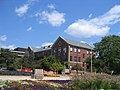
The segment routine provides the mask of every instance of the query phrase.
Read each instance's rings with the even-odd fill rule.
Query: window
[[[54,53],[56,53],[56,50],[54,48]]]
[[[52,45],[49,45],[48,48],[52,47]]]
[[[59,47],[58,52],[61,52],[61,48],[60,49]]]
[[[80,62],[80,57],[78,57],[78,62]]]
[[[59,48],[58,51],[58,56],[60,56],[61,50],[61,48]]]
[[[83,54],[83,58],[85,58],[85,54]]]
[[[60,52],[59,52],[57,54],[60,58]]]
[[[91,54],[94,52],[90,51],[90,55]]]
[[[70,56],[70,61],[72,61],[72,56]]]
[[[77,51],[77,49],[75,47],[74,50],[75,54]]]
[[[77,57],[75,55],[74,59],[75,63],[77,61]]]
[[[80,53],[80,49],[78,49],[78,53]]]
[[[58,44],[60,47],[62,45],[61,41],[59,41]]]
[[[66,56],[63,56],[62,59],[64,61],[66,61]]]
[[[64,53],[66,53],[66,48],[63,48]]]
[[[87,54],[89,54],[89,51],[87,51]]]
[[[72,52],[72,48],[70,48],[70,52]]]
[[[43,55],[45,55],[45,52],[42,52]]]

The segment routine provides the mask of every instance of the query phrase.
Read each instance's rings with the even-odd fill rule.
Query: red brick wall
[[[55,55],[57,59],[61,60],[62,61],[68,61],[68,45],[63,39],[59,38],[58,38],[52,47],[52,55]],[[66,48],[66,54],[63,49]],[[58,50],[61,49],[61,52]]]
[[[80,66],[82,70],[86,70],[86,59],[91,56],[90,55],[91,50],[78,47],[72,46],[69,47],[72,48],[72,53],[70,50],[70,55],[68,56],[72,56],[72,61],[70,61],[70,65],[72,66],[76,66],[74,65],[79,64],[79,66]],[[75,63],[74,58],[75,56],[77,59],[77,61]],[[78,60],[79,56],[80,58],[80,63]],[[84,53],[85,57],[83,59],[83,55]],[[76,49],[76,52],[74,52],[74,49]],[[78,50],[79,48],[80,52],[79,54]]]
[[[78,47],[73,46],[69,46],[73,49],[72,53],[71,51],[69,56],[69,50],[70,52],[69,48],[70,50],[68,43],[65,42],[62,38],[58,38],[52,47],[52,55],[55,55],[57,59],[61,60],[62,61],[69,61],[71,55],[72,57],[72,61],[70,61],[72,65],[73,63],[74,65],[74,57],[77,57],[77,61],[79,56],[80,58],[80,62],[85,62],[85,61],[89,56],[90,58],[90,54],[87,54],[87,51],[90,52],[90,50]],[[64,53],[63,48],[66,48],[66,53]],[[74,50],[76,47],[77,51],[75,54]],[[60,55],[59,53],[59,49],[61,49]],[[80,49],[80,53],[78,53],[78,49]],[[83,54],[85,54],[85,58],[83,58]],[[64,55],[66,59],[65,60],[63,59]],[[54,51],[55,49],[55,53]]]
[[[85,61],[89,56],[90,58],[90,50],[78,47],[71,46],[70,48],[72,48],[72,52],[70,52],[70,56],[72,56],[72,61],[74,61],[74,57],[77,57],[77,61],[79,56],[80,58],[81,63],[82,62],[86,62]],[[77,49],[77,52],[75,54],[74,49]],[[80,49],[80,53],[78,53],[78,49]],[[83,58],[83,53],[85,56],[85,58]],[[89,52],[88,54],[86,53]]]

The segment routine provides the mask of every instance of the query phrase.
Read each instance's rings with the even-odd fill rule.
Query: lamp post
[[[84,63],[84,72],[86,72],[86,63]]]
[[[90,53],[91,55],[91,74],[92,72],[92,48]]]
[[[0,55],[1,53],[1,47],[0,49]]]
[[[22,70],[22,64],[21,66],[21,72]]]

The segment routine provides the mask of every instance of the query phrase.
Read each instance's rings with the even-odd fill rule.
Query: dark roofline
[[[51,48],[45,48],[47,49],[38,50],[40,51],[36,51],[33,53],[43,52],[44,51],[51,50]]]
[[[94,50],[94,48],[90,45],[87,43],[83,43],[78,41],[71,40],[70,41],[80,43],[85,45],[86,44],[87,46],[87,47],[75,45],[71,43],[70,43],[66,40],[70,40],[69,39],[66,39],[61,36],[60,35],[56,41],[60,38],[62,39],[68,44],[72,46],[78,47],[86,49]]]
[[[71,46],[84,49],[90,50],[94,50],[93,46],[91,49],[89,48],[82,47],[69,44]]]
[[[18,47],[14,49],[15,51],[19,50],[20,51],[27,51],[29,49],[25,48]]]
[[[46,46],[38,48],[30,47],[29,45],[29,47],[32,51],[36,53],[37,52],[39,52],[49,50],[52,48],[48,46],[51,46],[49,45]],[[51,45],[52,45],[52,44],[51,43]]]
[[[16,48],[13,49],[26,49],[28,48],[18,47]]]
[[[65,41],[63,37],[59,36],[55,41],[52,46],[53,48],[54,44],[59,40],[59,38],[63,39],[67,44],[69,43]]]

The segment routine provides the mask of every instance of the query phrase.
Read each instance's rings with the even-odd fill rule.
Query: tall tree
[[[100,42],[96,43],[95,44],[95,52],[96,50],[99,54],[98,59],[102,60],[102,62],[105,62],[105,65],[107,68],[108,69],[111,71],[113,70],[114,71],[117,73],[120,73],[120,68],[119,70],[120,66],[120,36],[117,36],[113,35],[111,36],[106,36],[103,38],[102,39]]]
[[[29,51],[26,51],[24,56],[21,61],[22,62],[20,62],[23,68],[33,68],[34,57],[34,53]]]
[[[0,55],[0,67],[6,67],[8,69],[15,69],[14,64],[15,66],[14,60],[15,62],[16,55],[12,53],[9,49],[5,49],[1,48],[1,49],[0,53],[1,51]]]
[[[56,72],[56,70],[58,74],[58,70],[59,71],[64,69],[64,65],[63,65],[58,61],[53,63],[52,64],[52,70]]]
[[[52,56],[45,57],[41,60],[41,64],[43,69],[48,70],[52,70],[56,71],[57,70],[58,71],[62,69],[62,66],[64,69],[64,66],[60,63],[61,62],[54,57],[56,56],[50,55]]]

